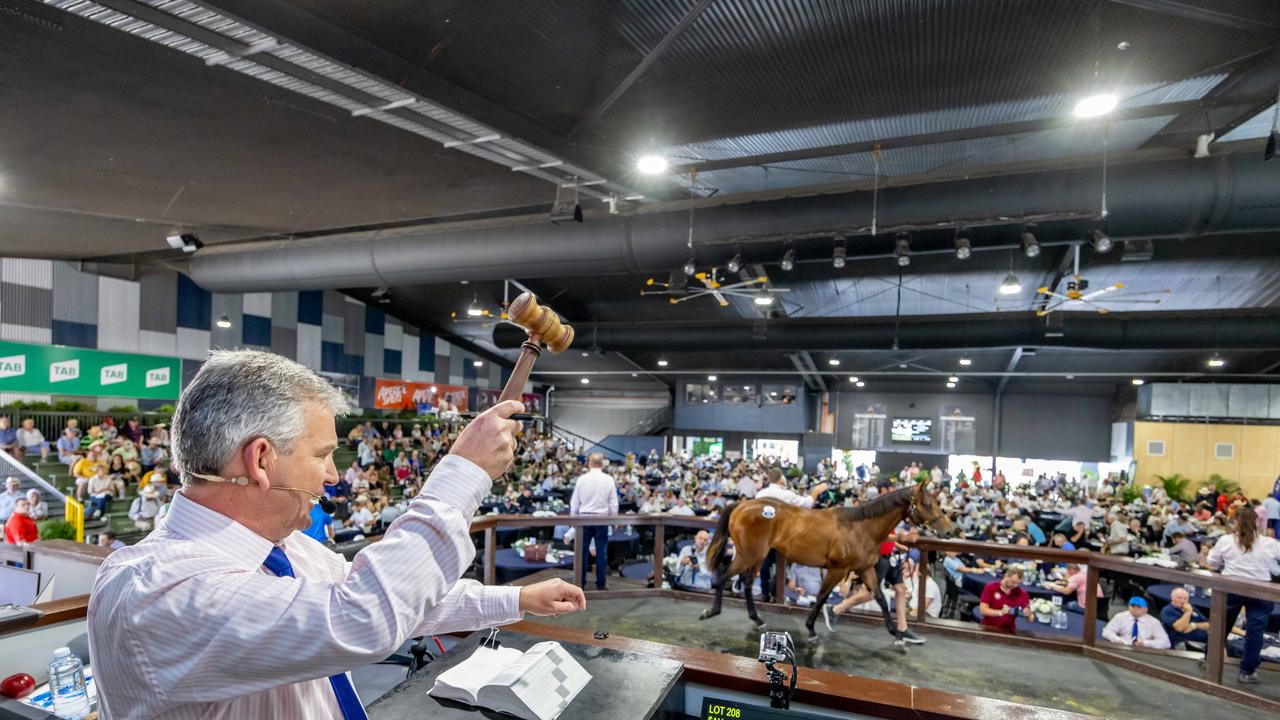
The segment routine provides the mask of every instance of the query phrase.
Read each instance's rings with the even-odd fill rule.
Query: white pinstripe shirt
[[[342,717],[327,676],[385,658],[411,636],[478,629],[520,620],[519,588],[489,587],[459,578],[475,556],[468,523],[492,483],[481,468],[455,455],[443,458],[419,494],[381,540],[363,549],[351,563],[298,531],[282,542],[298,579],[274,577],[261,567],[273,544],[242,525],[177,493],[164,524],[138,544],[110,554],[99,570],[87,610],[90,651],[103,718],[300,719]]]

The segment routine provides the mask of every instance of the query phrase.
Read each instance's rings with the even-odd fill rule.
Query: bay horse
[[[952,527],[934,495],[921,484],[885,493],[856,507],[835,507],[819,510],[798,507],[772,499],[742,501],[729,505],[721,516],[708,553],[714,579],[715,595],[712,607],[705,610],[699,619],[707,619],[720,614],[725,583],[735,576],[741,577],[748,615],[760,630],[765,627],[756,610],[750,587],[770,548],[774,549],[789,562],[827,570],[823,583],[805,623],[811,644],[820,641],[814,630],[815,622],[834,587],[851,572],[855,573],[880,606],[888,631],[900,640],[876,574],[880,545],[903,519],[909,519],[917,526],[929,526],[942,535],[951,535]],[[728,558],[727,545],[731,537],[735,550],[732,559]]]

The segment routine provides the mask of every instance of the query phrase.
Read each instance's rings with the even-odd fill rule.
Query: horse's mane
[[[895,510],[909,505],[912,500],[914,488],[908,487],[882,494],[870,501],[854,507],[837,507],[837,518],[843,521],[852,521],[869,519],[883,516]]]

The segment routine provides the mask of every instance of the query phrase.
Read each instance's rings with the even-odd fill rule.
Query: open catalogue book
[[[540,642],[523,652],[512,648],[480,646],[469,658],[439,675],[429,693],[434,697],[455,700],[466,704],[490,709],[528,720],[553,720],[566,708],[591,679],[591,675],[557,642]]]

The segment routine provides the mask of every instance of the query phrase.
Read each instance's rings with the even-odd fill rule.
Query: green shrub
[[[1170,499],[1182,502],[1187,502],[1191,500],[1190,491],[1189,493],[1191,480],[1176,473],[1168,476],[1156,475],[1156,478],[1161,482],[1166,494]]]
[[[1131,483],[1118,488],[1118,495],[1123,505],[1127,505],[1142,497],[1141,489]]]
[[[122,413],[126,414],[131,413],[135,413],[138,411],[136,406],[130,405],[122,405],[120,406],[113,406],[108,409],[108,413]]]
[[[1214,490],[1217,494],[1229,494],[1240,490],[1241,486],[1236,482],[1225,478],[1214,472],[1203,485]]]
[[[58,519],[48,519],[38,523],[38,531],[39,539],[43,540],[58,539],[67,539],[74,540],[76,537],[76,529],[74,525],[66,520]]]
[[[176,410],[176,406],[172,404],[164,404],[154,408],[153,412],[163,414],[173,414]]]

